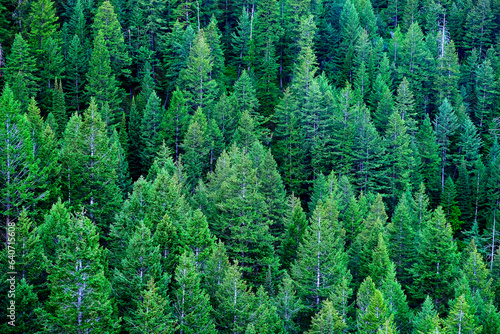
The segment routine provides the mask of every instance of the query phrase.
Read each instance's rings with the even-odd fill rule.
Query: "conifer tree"
[[[85,77],[84,72],[87,66],[87,59],[80,39],[78,35],[74,35],[68,48],[65,66],[66,74],[66,81],[65,90],[68,97],[68,106],[70,110],[79,112],[82,104],[84,101],[84,95]]]
[[[337,83],[343,85],[346,81],[353,82],[353,65],[356,43],[362,31],[359,18],[358,13],[354,5],[351,1],[345,1],[340,18],[341,51],[338,55],[338,61],[341,66],[341,71],[336,79]]]
[[[441,192],[445,191],[444,190],[446,169],[448,165],[448,152],[450,148],[451,142],[450,137],[453,136],[458,127],[457,121],[457,117],[454,112],[452,107],[446,98],[439,108],[439,112],[434,122],[437,142],[440,147],[441,168]]]
[[[98,36],[102,32],[106,47],[109,53],[111,72],[116,75],[127,75],[129,71],[128,66],[130,65],[131,61],[125,46],[122,31],[114,6],[107,0],[100,4],[95,15],[93,24],[94,36]]]
[[[39,66],[40,67],[41,95],[42,95],[41,102],[43,109],[49,109],[50,102],[52,99],[53,92],[52,90],[55,86],[55,81],[62,77],[64,70],[64,61],[59,41],[51,37],[49,37],[42,42],[42,52]]]
[[[344,333],[345,328],[347,327],[342,318],[338,312],[333,306],[332,302],[325,300],[321,309],[314,317],[312,320],[311,329],[306,333],[311,334],[326,334],[324,333],[339,334]]]
[[[215,241],[208,227],[208,223],[201,210],[196,209],[187,221],[183,237],[184,248],[190,249],[193,254],[194,259],[193,259],[195,267],[199,272],[203,272],[205,269],[206,263],[212,251],[213,247],[215,247]]]
[[[413,216],[415,212],[411,206],[412,202],[411,194],[406,191],[396,207],[391,220],[392,226],[390,233],[389,252],[391,259],[394,263],[396,269],[396,273],[399,282],[405,286],[409,286],[411,279],[411,275],[409,272],[414,256],[414,244],[415,228],[420,228],[417,226],[413,227],[414,222],[415,220]]]
[[[292,268],[292,277],[296,283],[298,288],[298,294],[303,301],[309,312],[315,311],[319,310],[322,301],[326,299],[334,286],[339,283],[341,277],[347,273],[347,258],[343,248],[343,242],[342,238],[345,232],[340,227],[337,220],[338,213],[332,203],[327,202],[324,204],[320,202],[317,207],[310,221],[310,225],[306,230],[303,241],[299,246],[298,253],[298,257]],[[333,216],[329,216],[329,210],[333,210]]]
[[[493,70],[489,59],[485,59],[483,63],[479,65],[476,71],[476,83],[475,91],[477,99],[477,105],[475,110],[476,121],[481,133],[485,131],[485,128],[491,118],[493,102],[497,93],[497,84],[494,78]]]
[[[52,112],[54,116],[55,120],[57,124],[57,128],[53,130],[55,131],[57,137],[61,137],[62,133],[63,133],[66,126],[67,120],[66,106],[65,104],[64,95],[61,82],[59,80],[59,84],[57,81],[55,87],[52,93],[53,94],[52,101]]]
[[[39,154],[35,149],[35,143],[31,137],[30,123],[22,114],[19,103],[15,99],[12,91],[8,85],[6,85],[0,98],[0,121],[2,125],[0,129],[0,152],[2,152],[0,159],[0,213],[6,226],[12,226],[12,222],[19,214],[23,207],[30,209],[31,213],[35,212],[36,204],[45,196],[43,190],[43,170],[40,165],[39,160]],[[34,105],[34,99],[31,104]]]
[[[385,304],[387,305],[387,311],[389,315],[393,316],[394,326],[399,332],[409,332],[411,325],[411,320],[413,315],[409,308],[406,296],[400,284],[396,278],[396,273],[394,265],[391,261],[390,263],[386,275],[383,280],[381,291],[383,295]]]
[[[236,263],[228,267],[223,279],[219,286],[216,295],[216,303],[217,307],[214,311],[216,322],[219,329],[224,332],[231,333],[244,333],[249,321],[252,306],[255,297],[245,282],[242,278]]]
[[[457,192],[456,187],[451,177],[448,177],[445,183],[444,189],[441,195],[441,205],[445,214],[447,221],[451,225],[453,232],[461,229],[462,222],[459,220],[461,213],[456,200]]]
[[[257,97],[261,104],[261,114],[266,117],[270,115],[279,95],[278,87],[276,83],[278,76],[278,66],[276,54],[278,42],[283,33],[280,23],[279,10],[278,2],[271,0],[264,0],[260,2],[254,15],[255,25],[255,30],[251,36],[253,40],[253,67],[255,72],[257,84],[256,85]]]
[[[118,122],[119,113],[117,113],[121,100],[121,93],[116,79],[115,74],[112,70],[109,53],[104,36],[104,32],[100,29],[94,41],[94,46],[91,58],[89,64],[89,68],[87,74],[87,85],[85,86],[88,97],[94,97],[99,109],[103,108],[106,102],[109,104],[110,111],[113,116],[110,124],[113,126]]]
[[[183,156],[183,162],[185,166],[187,174],[187,184],[190,191],[194,188],[198,181],[198,179],[206,173],[208,165],[209,141],[208,143],[207,122],[206,117],[200,107],[198,109],[191,119],[185,135],[182,147],[185,152]]]
[[[421,310],[417,312],[413,321],[413,333],[429,333],[433,332],[436,328],[436,319],[439,319],[435,306],[432,300],[429,296],[426,296],[425,300],[421,307]]]
[[[28,40],[33,52],[37,59],[40,59],[42,52],[44,42],[49,38],[56,38],[56,32],[59,25],[56,23],[58,19],[56,15],[56,8],[54,8],[54,3],[50,0],[38,0],[32,3],[31,9],[32,15],[31,13],[30,27],[28,35]]]
[[[196,268],[195,259],[195,255],[189,252],[184,252],[179,260],[179,264],[176,269],[174,278],[175,284],[173,307],[174,315],[180,332],[191,333],[215,333],[215,325],[212,320],[211,315],[213,311],[210,302],[209,297],[206,293],[200,286],[200,278]]]
[[[130,332],[135,334],[144,333],[158,333],[173,334],[176,328],[169,312],[168,300],[159,293],[156,284],[152,278],[148,281],[147,288],[141,292],[141,301],[135,313],[132,317],[127,317],[124,319],[126,324],[125,326]]]
[[[62,139],[61,162],[64,177],[60,180],[64,197],[70,203],[72,208],[83,206],[92,221],[100,226],[103,236],[107,236],[110,223],[122,202],[122,196],[117,183],[116,166],[118,165],[116,147],[110,144],[105,125],[100,116],[93,98],[89,107],[85,112],[82,119],[77,115],[72,117],[69,121]]]
[[[382,234],[380,233],[378,236],[378,242],[374,250],[372,255],[373,259],[369,266],[369,275],[372,279],[376,287],[380,289],[383,281],[387,276],[391,263],[389,258],[389,254]]]
[[[278,293],[275,299],[275,304],[277,308],[277,313],[283,323],[286,332],[291,333],[297,333],[299,329],[295,321],[303,307],[300,299],[296,296],[296,292],[293,283],[293,281],[287,272],[284,272],[282,283],[280,284]]]
[[[143,115],[140,125],[140,130],[141,150],[140,155],[142,167],[146,170],[151,166],[156,153],[157,153],[162,142],[161,133],[161,125],[164,115],[164,111],[161,105],[161,102],[154,90],[149,97]]]
[[[380,290],[376,289],[373,294],[369,302],[365,312],[363,316],[358,320],[358,326],[359,332],[365,334],[378,332],[378,331],[383,325],[389,317],[387,313],[387,308],[382,294]]]
[[[142,172],[143,168],[141,164],[142,141],[141,138],[141,128],[143,116],[144,115],[143,111],[138,109],[134,98],[132,101],[129,119],[129,126],[128,131],[130,142],[128,154],[128,158],[130,169],[131,176],[134,180],[138,179]]]
[[[388,127],[385,136],[387,148],[386,149],[387,155],[386,166],[389,166],[387,175],[388,183],[388,192],[395,206],[394,200],[400,197],[410,184],[410,172],[414,157],[411,155],[410,142],[407,125],[396,108],[390,117]]]
[[[477,47],[480,54],[484,54],[492,42],[491,35],[494,24],[492,20],[491,4],[489,0],[478,0],[476,5],[468,12],[465,28],[466,33],[465,36],[464,43],[467,49],[471,49]]]
[[[302,240],[307,226],[307,221],[305,213],[301,206],[300,200],[296,197],[292,195],[288,201],[288,209],[284,224],[285,224],[285,232],[280,250],[281,256],[281,263],[285,269],[289,269],[296,259],[297,257],[297,251]]]
[[[199,108],[209,111],[214,107],[215,101],[219,94],[219,90],[217,82],[215,78],[211,78],[211,73],[213,69],[213,55],[211,54],[210,47],[203,28],[197,34],[192,44],[186,64],[186,68],[181,72],[179,78],[185,89],[185,95],[186,102],[191,112],[195,111]]]
[[[419,236],[416,239],[416,261],[411,270],[414,280],[414,284],[410,287],[410,291],[414,298],[422,300],[427,295],[431,297],[435,303],[437,309],[442,310],[446,302],[451,296],[451,287],[447,282],[453,277],[457,262],[456,245],[452,240],[452,233],[451,226],[447,224],[444,213],[440,206],[434,212],[431,220],[425,221]]]
[[[21,34],[16,34],[9,57],[7,57],[5,65],[6,71],[7,81],[10,85],[15,99],[19,101],[23,110],[26,110],[29,102],[30,97],[35,96],[38,90],[37,83],[38,79],[35,74],[37,70],[36,63],[33,55],[33,51],[26,41],[23,38]]]
[[[49,280],[50,294],[45,308],[41,313],[43,330],[51,332],[78,332],[92,330],[113,333],[119,332],[119,322],[114,311],[114,301],[112,295],[111,285],[105,274],[106,259],[104,249],[99,246],[99,236],[95,226],[88,218],[79,215],[72,217],[71,222],[68,226],[67,234],[61,237],[60,246],[57,251],[55,266],[49,270]]]
[[[449,315],[445,321],[445,325],[446,329],[449,333],[471,333],[475,334],[477,333],[481,333],[482,326],[476,326],[476,323],[474,315],[471,311],[471,306],[468,304],[464,295],[461,295],[453,301]]]
[[[176,161],[178,161],[181,152],[182,142],[188,127],[189,114],[188,113],[185,100],[182,91],[178,89],[173,92],[169,107],[166,111],[163,118],[161,128],[163,132],[163,137],[168,147],[174,148],[175,155],[174,156]]]
[[[500,206],[500,169],[499,165],[500,157],[500,146],[497,139],[495,139],[489,153],[488,158],[489,175],[487,183],[487,191],[489,211],[489,220],[488,229],[486,233],[488,240],[488,244],[490,264],[490,270],[493,270],[493,264],[496,259],[494,256],[497,245],[499,241],[498,233],[497,220],[498,213]]]
[[[150,229],[141,221],[134,229],[120,263],[118,267],[114,269],[113,280],[113,285],[114,291],[117,297],[120,312],[125,318],[133,316],[134,311],[142,303],[141,292],[147,288],[148,282],[152,279],[162,286],[168,284],[169,278],[166,274],[162,274],[162,268],[160,262],[160,252],[159,247],[154,245]]]

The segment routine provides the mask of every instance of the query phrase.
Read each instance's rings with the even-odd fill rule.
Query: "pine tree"
[[[387,277],[388,272],[387,271],[391,264],[388,251],[383,237],[381,233],[378,236],[378,242],[375,249],[373,251],[373,259],[369,266],[369,275],[372,279],[376,287],[380,289],[382,285],[383,280]]]
[[[445,214],[447,222],[451,225],[453,232],[460,230],[463,223],[459,220],[461,213],[456,200],[457,192],[456,187],[451,177],[448,177],[445,183],[444,189],[441,195],[441,205]]]
[[[410,143],[410,138],[406,124],[397,109],[395,109],[390,117],[388,127],[385,136],[387,148],[386,149],[387,155],[386,166],[388,166],[387,174],[388,182],[388,191],[394,205],[396,198],[400,198],[402,194],[408,187],[410,183],[410,176],[411,166],[414,158],[411,154]]]
[[[168,312],[169,309],[168,300],[162,297],[153,279],[152,278],[148,281],[147,288],[141,292],[141,301],[133,317],[125,318],[126,326],[130,332],[135,334],[144,333],[158,333],[173,334],[176,328],[173,323],[171,316]]]
[[[164,116],[164,110],[161,106],[161,102],[154,90],[149,97],[143,115],[141,122],[140,129],[141,150],[140,155],[142,167],[146,170],[151,166],[156,153],[157,153],[162,142],[161,133],[162,135],[161,127],[161,123]]]
[[[400,284],[396,278],[396,273],[394,265],[391,261],[387,273],[382,282],[381,291],[383,295],[385,304],[387,305],[387,311],[390,316],[393,316],[394,326],[399,332],[409,332],[413,315],[409,308],[406,296]]]
[[[483,133],[488,122],[491,118],[493,103],[497,93],[497,86],[492,69],[490,60],[486,59],[481,65],[479,65],[476,71],[476,83],[475,91],[477,99],[477,105],[475,110],[474,110],[480,132]]]
[[[87,73],[87,85],[85,86],[88,97],[94,97],[99,108],[99,109],[103,108],[106,102],[109,104],[110,111],[113,115],[110,126],[113,126],[117,123],[119,115],[118,111],[121,100],[121,93],[115,75],[112,70],[110,59],[110,55],[106,45],[104,33],[101,29],[94,40],[94,46],[91,58],[89,64],[89,69]]]
[[[414,252],[414,242],[415,228],[418,229],[418,226],[413,227],[414,217],[414,211],[411,205],[412,198],[408,191],[404,195],[400,200],[394,211],[391,222],[392,224],[390,232],[389,252],[391,259],[395,264],[398,281],[405,286],[409,286],[411,279],[411,275],[409,271],[415,255]]]
[[[143,116],[144,114],[142,110],[138,109],[134,98],[132,101],[129,119],[129,125],[128,132],[130,141],[128,159],[130,168],[130,172],[133,179],[134,180],[138,179],[144,169],[146,169],[146,165],[143,169],[141,162],[142,143],[141,136],[142,133],[141,128]]]
[[[383,296],[380,290],[376,289],[373,294],[369,302],[365,312],[363,316],[358,320],[358,326],[359,332],[365,334],[372,333],[376,333],[383,325],[389,317],[387,313],[387,310]]]
[[[196,269],[195,258],[193,253],[184,252],[180,259],[175,272],[175,285],[173,305],[174,312],[174,316],[177,321],[180,332],[193,333],[201,332],[206,333],[215,333],[215,325],[211,318],[212,309],[209,298],[205,291],[200,286],[200,279],[199,274]]]
[[[6,85],[0,98],[0,140],[0,182],[0,213],[4,222],[6,227],[12,225],[22,209],[22,207],[29,208],[31,213],[35,213],[36,204],[46,195],[43,190],[44,171],[41,167],[39,152],[36,151],[36,144],[31,136],[30,122],[23,115],[19,104],[14,98],[13,92],[8,85]],[[31,105],[35,108],[37,108],[33,99]]]
[[[493,264],[496,259],[494,256],[496,247],[497,247],[499,237],[498,236],[497,219],[498,211],[500,207],[500,170],[499,166],[500,154],[500,146],[497,139],[495,139],[488,155],[488,169],[487,192],[489,211],[488,229],[486,233],[488,240],[488,249],[492,251],[489,252],[490,266],[490,270],[493,270]]]
[[[413,333],[429,333],[433,332],[436,328],[436,319],[439,319],[438,315],[432,300],[429,296],[426,296],[425,300],[421,307],[421,310],[417,312],[413,321]]]
[[[73,216],[68,227],[67,235],[61,237],[60,246],[57,251],[56,262],[49,272],[49,280],[50,294],[45,307],[41,314],[44,331],[55,332],[79,332],[88,331],[93,329],[104,332],[115,333],[119,332],[119,322],[114,311],[114,302],[110,283],[105,275],[106,260],[104,251],[99,245],[99,236],[96,228],[90,220],[80,215]]]
[[[51,104],[53,89],[55,86],[55,81],[63,76],[64,69],[64,60],[58,40],[49,37],[42,42],[42,52],[39,66],[41,70],[39,75],[41,83],[41,94],[42,96],[41,101],[42,109],[48,109]]]
[[[362,31],[359,18],[358,13],[354,5],[351,1],[345,1],[340,18],[340,28],[341,42],[340,46],[341,50],[339,53],[337,58],[341,68],[341,72],[338,74],[336,82],[339,84],[343,85],[346,81],[353,82],[353,65],[356,43]]]
[[[215,245],[215,239],[210,232],[206,218],[201,211],[202,210],[196,209],[187,221],[182,238],[183,239],[184,247],[190,249],[193,254],[194,259],[193,259],[195,267],[199,272],[203,272],[205,269],[206,263],[210,256]]]
[[[185,89],[185,95],[186,102],[191,112],[196,111],[199,107],[207,112],[211,110],[214,106],[219,90],[217,82],[210,75],[213,69],[213,55],[211,54],[210,47],[203,29],[198,32],[195,38],[189,53],[189,57],[187,60],[186,67],[180,74],[179,78]]]
[[[59,80],[59,84],[57,81],[55,87],[52,93],[53,94],[52,101],[52,112],[57,123],[57,127],[54,131],[59,139],[60,138],[66,126],[67,120],[66,106],[65,104],[64,95],[61,82]]]
[[[212,69],[210,73],[210,78],[215,80],[218,83],[219,87],[224,87],[225,83],[224,72],[225,72],[223,47],[221,44],[221,39],[222,37],[219,29],[217,25],[217,21],[215,17],[216,16],[212,16],[209,23],[205,29],[206,39],[210,49],[210,53],[213,59],[213,65]]]

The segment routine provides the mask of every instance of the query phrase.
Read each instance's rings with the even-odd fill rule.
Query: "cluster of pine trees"
[[[0,0],[0,196],[2,279],[0,283],[1,333],[239,333],[500,334],[500,64],[500,1],[480,0],[213,0],[18,0]],[[16,262],[15,327],[8,324],[9,265]]]

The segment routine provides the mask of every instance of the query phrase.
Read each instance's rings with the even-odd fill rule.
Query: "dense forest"
[[[259,333],[460,334],[500,334],[500,0],[97,0],[0,0],[0,206],[2,277],[0,295],[2,333],[106,333],[255,334]]]

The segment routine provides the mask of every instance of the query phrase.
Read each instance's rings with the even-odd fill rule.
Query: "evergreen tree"
[[[161,102],[154,90],[149,97],[146,105],[140,125],[140,133],[141,149],[140,153],[141,165],[145,171],[151,166],[156,153],[157,153],[162,142],[161,133],[162,135],[161,126],[162,120],[164,116],[164,111],[161,105]]]
[[[140,306],[143,301],[140,293],[147,288],[148,282],[152,279],[162,285],[167,284],[170,278],[165,274],[162,274],[162,270],[160,262],[160,252],[159,247],[154,245],[150,230],[145,224],[141,222],[134,228],[126,249],[119,265],[114,271],[113,276],[113,286],[117,299],[120,312],[125,318],[133,316],[136,309]]]
[[[124,319],[127,325],[128,330],[132,333],[157,333],[174,334],[175,328],[171,316],[168,312],[169,307],[167,299],[163,298],[159,292],[153,279],[150,279],[146,289],[141,292],[141,302],[135,312],[134,316]]]
[[[203,29],[199,31],[194,40],[191,48],[189,52],[189,57],[187,60],[186,67],[180,74],[180,80],[185,88],[185,95],[186,102],[191,112],[195,111],[199,108],[210,110],[214,107],[215,100],[218,96],[219,92],[217,81],[210,76],[213,69],[213,55],[211,54],[210,47]]]
[[[456,269],[457,256],[456,253],[456,245],[452,240],[452,233],[451,226],[447,224],[444,213],[440,206],[434,212],[432,218],[425,222],[419,235],[416,239],[416,261],[411,270],[414,279],[414,283],[410,288],[411,294],[417,299],[423,299],[427,294],[433,299],[438,310],[442,310],[446,302],[451,296],[451,288],[448,283],[453,276]]]
[[[257,83],[256,85],[257,97],[261,104],[261,114],[266,117],[270,115],[279,95],[278,87],[276,83],[278,76],[278,66],[276,54],[278,42],[283,33],[282,27],[280,25],[279,9],[278,2],[274,0],[264,0],[260,2],[254,15],[255,25],[255,30],[250,38],[253,39],[252,61]]]
[[[231,333],[244,333],[249,321],[252,306],[255,297],[241,277],[241,274],[236,264],[228,267],[223,279],[217,290],[216,297],[216,303],[217,307],[214,311],[216,322],[219,329],[224,332]]]
[[[281,255],[281,262],[284,269],[289,269],[296,259],[297,257],[297,251],[305,233],[307,225],[307,220],[299,199],[292,195],[288,201],[288,209],[285,221],[285,233],[282,240],[283,240],[280,251]]]
[[[474,314],[470,312],[471,306],[467,302],[465,296],[461,295],[453,301],[449,315],[445,322],[446,330],[450,333],[481,333],[482,326],[476,326]]]
[[[53,2],[49,0],[38,0],[32,4],[31,9],[32,15],[31,13],[30,27],[28,35],[29,43],[35,56],[39,59],[43,51],[43,43],[49,38],[55,38],[57,29],[59,25],[56,23],[58,19],[56,15],[56,9]]]
[[[498,211],[500,207],[500,170],[499,166],[500,154],[500,146],[496,138],[490,150],[488,158],[489,175],[487,183],[487,191],[489,211],[488,229],[486,233],[488,240],[488,244],[490,264],[490,270],[493,270],[493,264],[495,260],[494,254],[497,246],[499,237],[498,236],[497,219]]]
[[[186,168],[188,189],[192,191],[200,178],[205,174],[208,168],[208,159],[209,147],[207,125],[207,121],[205,116],[200,107],[191,119],[184,138],[182,146],[185,152],[183,156],[183,161]]]
[[[292,280],[287,272],[285,272],[283,277],[282,284],[280,284],[278,293],[275,299],[275,304],[277,308],[277,313],[279,316],[287,333],[297,333],[299,329],[296,323],[296,319],[303,307],[300,299],[296,296],[296,292]]]
[[[113,333],[119,332],[119,322],[114,311],[114,302],[110,283],[105,275],[105,269],[106,261],[104,249],[99,246],[99,236],[96,228],[90,220],[80,215],[73,216],[68,227],[67,235],[61,237],[60,246],[57,251],[56,262],[49,272],[49,280],[50,294],[45,308],[41,313],[43,329],[48,332],[81,332],[95,329],[99,331]]]
[[[53,92],[52,105],[52,112],[56,121],[57,127],[54,131],[56,133],[57,137],[61,137],[62,133],[63,133],[66,126],[67,120],[67,116],[64,95],[61,82],[59,80],[59,84],[56,80],[56,84]]]
[[[439,108],[439,112],[434,122],[437,142],[440,148],[441,168],[441,192],[445,191],[444,190],[445,180],[445,175],[446,169],[448,165],[448,152],[450,148],[451,142],[450,137],[453,136],[458,127],[457,121],[457,117],[454,112],[452,107],[446,98],[442,104]]]
[[[494,26],[492,19],[491,5],[489,0],[478,0],[476,5],[468,13],[465,28],[466,33],[464,43],[467,49],[471,49],[477,47],[480,54],[484,54],[492,42],[491,37],[492,30]]]
[[[358,321],[358,328],[360,333],[376,333],[381,328],[388,318],[387,310],[382,293],[377,288],[373,294],[368,305],[364,314]]]
[[[89,107],[85,112],[82,119],[77,115],[73,116],[69,121],[62,139],[61,158],[62,171],[61,186],[64,199],[68,200],[72,208],[83,207],[91,220],[101,228],[103,238],[107,236],[110,224],[122,201],[122,196],[117,183],[116,166],[118,165],[116,147],[110,144],[105,125],[100,116],[93,98]]]
[[[406,296],[400,284],[396,278],[396,271],[393,263],[391,262],[382,283],[381,289],[387,308],[387,313],[393,316],[394,324],[394,328],[401,332],[409,332],[411,325],[411,320],[413,315],[409,308]]]
[[[475,89],[477,100],[477,105],[475,110],[476,121],[481,133],[485,131],[485,128],[491,118],[493,103],[497,93],[497,84],[494,78],[493,70],[489,59],[487,59],[480,65],[479,65],[476,71],[476,81],[477,83]]]
[[[315,316],[312,321],[311,329],[306,333],[311,334],[323,334],[327,333],[336,334],[344,333],[346,326],[337,310],[333,306],[332,302],[325,300],[321,309]]]
[[[184,97],[182,91],[177,88],[173,93],[169,107],[165,112],[161,127],[164,139],[168,147],[174,147],[175,159],[178,162],[181,151],[182,141],[188,128],[188,121],[189,117]]]
[[[39,80],[35,75],[37,69],[35,60],[33,56],[33,51],[28,44],[23,38],[21,34],[16,34],[9,57],[7,57],[5,65],[5,73],[7,77],[7,81],[10,85],[15,99],[19,101],[23,110],[26,110],[29,102],[30,97],[35,96],[38,90],[37,81]]]
[[[292,277],[296,283],[298,288],[298,294],[303,301],[309,312],[316,311],[320,309],[321,302],[327,298],[335,285],[340,283],[340,278],[346,274],[347,270],[347,258],[343,248],[343,236],[345,232],[340,227],[337,220],[338,212],[331,201],[324,204],[320,202],[317,207],[310,221],[310,225],[306,230],[302,242],[299,246],[297,260],[292,266]],[[333,212],[330,217],[330,210]]]
[[[177,321],[179,331],[183,333],[215,333],[215,325],[211,318],[212,309],[209,298],[205,291],[200,286],[200,281],[199,274],[196,269],[195,256],[191,253],[186,252],[180,257],[179,264],[176,269],[174,278],[176,288],[173,293],[174,297],[173,304],[174,316]]]
[[[84,100],[84,94],[83,94],[85,83],[84,71],[87,66],[87,58],[78,35],[74,35],[68,48],[65,67],[66,73],[66,81],[65,89],[68,99],[68,106],[70,110],[80,112],[81,105]]]
[[[114,6],[107,0],[100,4],[95,15],[93,24],[94,34],[97,37],[102,32],[105,45],[109,53],[111,72],[116,75],[127,75],[129,71],[128,66],[130,66],[131,60],[126,49],[122,32],[122,28],[120,25]]]
[[[110,55],[106,45],[106,41],[104,36],[104,32],[100,29],[94,41],[94,46],[91,58],[89,64],[89,69],[87,73],[87,84],[85,87],[87,91],[87,96],[95,98],[98,108],[102,109],[106,103],[108,103],[112,117],[110,121],[110,125],[113,126],[118,122],[119,116],[118,110],[121,102],[121,93],[114,73],[113,73],[110,61]]]

